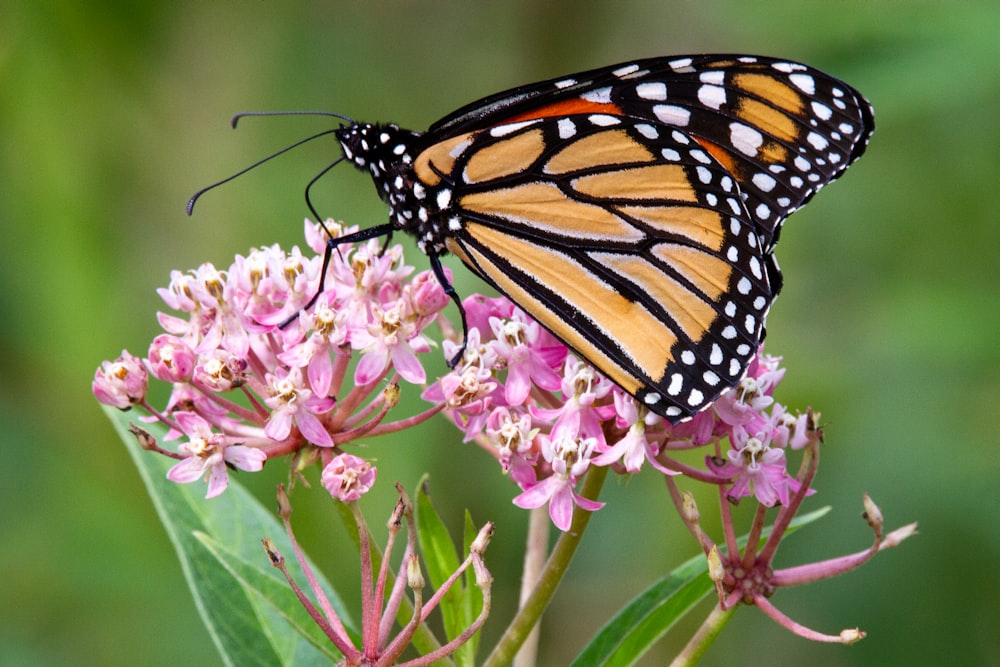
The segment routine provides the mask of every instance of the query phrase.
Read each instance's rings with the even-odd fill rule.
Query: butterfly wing
[[[641,60],[520,87],[475,102],[442,119],[421,135],[390,125],[353,124],[336,132],[348,159],[372,175],[379,193],[390,204],[390,223],[363,236],[399,229],[415,236],[421,249],[434,257],[446,250],[455,254],[633,396],[674,422],[700,411],[740,380],[764,335],[764,318],[781,284],[772,253],[783,219],[860,156],[874,127],[870,105],[853,88],[806,65],[763,57],[708,55]]]
[[[826,184],[838,177],[864,150],[875,125],[870,104],[852,87],[818,70],[790,61],[757,56],[710,54],[640,60],[532,84],[493,95],[464,107],[433,125],[427,135],[442,138],[518,120],[586,113],[599,113],[624,116],[676,127],[700,143],[738,182],[749,212],[758,226],[763,246],[769,250],[775,245],[782,221]]]
[[[449,226],[446,247],[624,389],[673,422],[701,410],[741,378],[763,335],[763,324],[772,296],[760,240],[733,177],[694,140],[668,126],[609,115],[587,114],[522,121],[462,135],[425,150],[415,161],[415,175],[430,186],[447,180],[447,206],[434,214]]]

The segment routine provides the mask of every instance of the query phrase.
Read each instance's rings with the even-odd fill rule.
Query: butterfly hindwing
[[[591,114],[535,119],[463,135],[457,143],[445,142],[417,156],[415,176],[429,181],[444,173],[449,184],[427,192],[430,202],[446,187],[448,206],[429,215],[450,221],[446,247],[625,389],[668,418],[679,419],[707,405],[741,377],[763,334],[763,321],[771,299],[762,250],[733,178],[698,145],[673,127]]]

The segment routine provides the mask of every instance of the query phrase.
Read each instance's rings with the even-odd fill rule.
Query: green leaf
[[[464,578],[466,591],[465,600],[465,611],[469,626],[473,622],[483,608],[483,594],[476,582],[476,573],[474,568],[470,567],[466,571]],[[459,661],[463,664],[474,665],[481,634],[477,632],[457,654]],[[463,553],[469,553],[471,545],[478,535],[479,529],[476,528],[470,513],[466,509],[463,541],[464,549]]]
[[[305,578],[294,557],[294,551],[280,522],[233,479],[225,493],[211,500],[204,499],[204,484],[175,484],[164,477],[174,461],[142,449],[127,428],[135,419],[135,413],[106,408],[106,412],[134,460],[163,525],[176,549],[181,566],[200,614],[225,664],[233,665],[327,665],[338,655],[323,634],[319,635],[280,573],[271,566],[260,542],[263,537],[270,537],[285,556],[289,571],[300,585],[305,585]],[[332,605],[346,626],[353,627],[344,605],[328,583],[317,575]],[[165,429],[157,425],[147,428],[157,439],[162,439]]]
[[[598,633],[572,663],[572,667],[589,667],[603,665],[619,667],[634,664],[678,621],[695,606],[714,592],[715,588],[707,572],[707,559],[701,554],[690,559],[641,593],[618,612]],[[787,533],[791,533],[801,527],[818,519],[831,510],[826,507],[793,519]],[[741,547],[746,544],[747,536],[737,540]],[[769,528],[763,532],[761,544],[770,532]]]
[[[458,568],[461,562],[458,556],[458,550],[451,538],[444,523],[434,507],[429,494],[427,481],[425,477],[419,485],[416,496],[416,520],[418,540],[431,583],[436,591]],[[439,605],[447,638],[451,640],[459,635],[471,624],[475,617],[471,614],[468,592],[463,584],[464,578],[458,578],[442,598]],[[474,644],[468,643],[453,655],[453,659],[460,664],[471,664],[474,657]]]

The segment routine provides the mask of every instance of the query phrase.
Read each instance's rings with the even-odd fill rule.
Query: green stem
[[[715,604],[711,612],[685,647],[675,658],[670,667],[690,667],[697,664],[735,613],[736,605],[727,610],[722,610],[719,604]]]
[[[511,664],[517,652],[531,631],[538,623],[560,583],[582,539],[583,534],[591,516],[591,512],[575,507],[570,528],[560,536],[540,575],[535,589],[519,610],[491,654],[484,663],[482,667],[498,667]],[[602,466],[591,466],[585,476],[580,494],[588,499],[596,500],[604,483],[609,468]]]

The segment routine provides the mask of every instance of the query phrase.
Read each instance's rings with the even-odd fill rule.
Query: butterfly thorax
[[[390,207],[390,225],[415,237],[422,251],[437,254],[446,252],[443,242],[439,201],[415,176],[413,164],[421,149],[423,133],[403,129],[393,124],[356,123],[338,130],[336,134],[346,157],[360,170],[370,175],[380,196]]]

